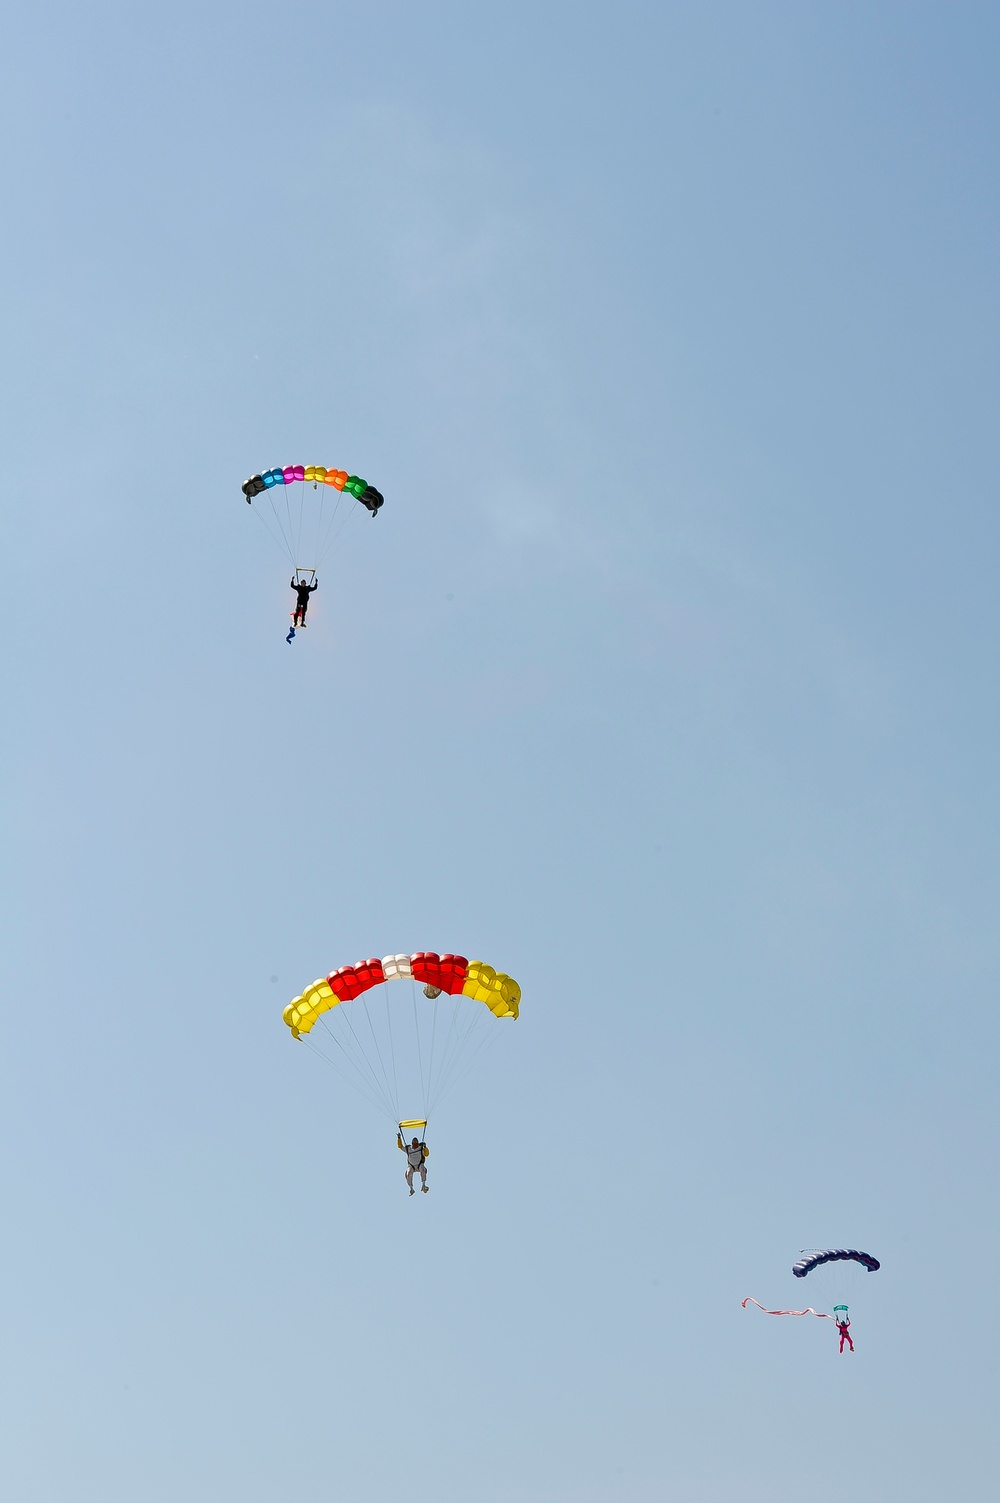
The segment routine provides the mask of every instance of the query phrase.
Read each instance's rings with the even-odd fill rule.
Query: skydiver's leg
[[[420,1168],[421,1184],[422,1191],[426,1192],[428,1187],[426,1183],[427,1177],[427,1169],[425,1164],[421,1164]]]
[[[411,1196],[415,1193],[413,1186],[413,1168],[409,1166],[404,1172],[404,1176]]]

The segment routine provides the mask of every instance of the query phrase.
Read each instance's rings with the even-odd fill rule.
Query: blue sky
[[[3,506],[5,959],[0,1101],[3,1189],[2,1451],[7,1494],[28,1503],[392,1500],[416,1503],[823,1503],[994,1498],[997,1318],[983,1269],[996,1236],[997,750],[997,12],[978,4],[189,5],[35,5],[4,21]],[[433,1123],[431,1196],[407,1199],[390,1128],[286,1035],[280,1008],[314,976],[361,957],[428,948],[481,956],[520,980],[523,1013]],[[306,636],[287,646],[288,563],[251,521],[238,486],[254,469],[297,461],[356,469],[387,496],[326,565]],[[884,1263],[856,1297],[854,1359],[815,1321],[768,1320],[739,1299],[793,1305],[800,1247],[864,1246]]]

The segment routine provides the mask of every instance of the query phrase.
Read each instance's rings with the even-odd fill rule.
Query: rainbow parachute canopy
[[[862,1265],[870,1272],[878,1271],[881,1263],[868,1253],[850,1249],[812,1250],[793,1265],[792,1272],[795,1277],[804,1278],[814,1269],[824,1264],[839,1261],[853,1261]]]
[[[291,465],[272,469],[254,475],[244,482],[241,488],[248,504],[252,504],[253,497],[278,485],[286,486],[298,482],[328,485],[340,491],[348,491],[375,516],[384,503],[384,498],[380,492],[360,477],[338,469],[328,469],[322,466]]]
[[[410,978],[423,984],[431,997],[440,992],[463,996],[483,1002],[496,1017],[518,1017],[521,992],[517,983],[510,977],[477,960],[469,961],[459,955],[417,952],[411,955],[401,954],[371,959],[343,967],[316,981],[285,1007],[282,1018],[296,1038],[309,1033],[321,1014],[345,1002],[349,1002],[373,987],[389,981]]]

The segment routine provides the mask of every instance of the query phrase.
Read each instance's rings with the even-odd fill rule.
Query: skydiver
[[[837,1329],[840,1335],[840,1354],[844,1349],[844,1344],[846,1339],[852,1353],[854,1352],[854,1344],[848,1330],[851,1323],[849,1317],[846,1317],[842,1320],[837,1320]]]
[[[407,1167],[403,1174],[408,1186],[410,1196],[414,1196],[413,1177],[415,1171],[420,1173],[421,1180],[421,1189],[423,1193],[428,1193],[426,1159],[430,1155],[426,1143],[414,1136],[410,1145],[404,1144],[401,1132],[397,1132],[397,1147],[407,1155]]]
[[[290,588],[296,591],[297,599],[295,610],[292,614],[292,620],[293,626],[304,626],[310,593],[318,587],[318,579],[314,578],[313,584],[298,582],[294,576],[290,582]]]

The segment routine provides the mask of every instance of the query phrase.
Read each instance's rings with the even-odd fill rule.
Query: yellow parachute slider
[[[427,1120],[420,1120],[413,1119],[402,1121],[398,1123],[399,1129],[422,1129],[427,1127]]]

